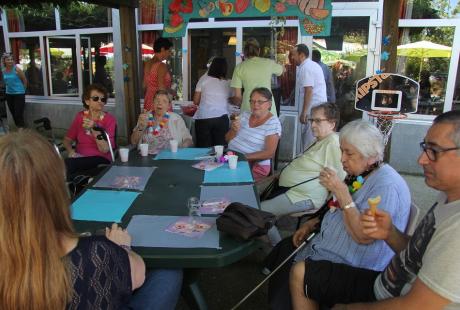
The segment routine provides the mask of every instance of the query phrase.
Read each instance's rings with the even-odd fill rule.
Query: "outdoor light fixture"
[[[234,36],[230,36],[228,41],[228,45],[236,45],[237,43],[237,38]]]

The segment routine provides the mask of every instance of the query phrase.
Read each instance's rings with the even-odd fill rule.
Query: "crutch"
[[[296,254],[314,237],[316,233],[314,232],[313,232],[302,242],[296,250],[292,253],[274,270],[261,282],[250,292],[241,300],[233,307],[232,306],[231,310],[235,310],[236,309],[243,303],[269,279],[287,262]]]

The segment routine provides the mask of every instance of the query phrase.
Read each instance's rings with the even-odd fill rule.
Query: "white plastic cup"
[[[170,146],[171,152],[175,153],[176,152],[178,151],[178,141],[176,140],[170,140]]]
[[[141,156],[148,156],[149,145],[146,143],[142,143],[141,145],[140,143],[140,148]]]
[[[120,148],[119,150],[120,158],[122,162],[127,162],[129,157],[129,149],[127,148]]]
[[[237,168],[238,156],[236,155],[230,155],[228,156],[228,160],[229,168],[231,169],[235,169]]]
[[[220,158],[223,154],[224,146],[222,145],[216,145],[215,147],[214,145],[214,150],[216,154],[216,158]]]

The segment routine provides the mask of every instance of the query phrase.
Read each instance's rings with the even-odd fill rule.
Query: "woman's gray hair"
[[[339,138],[340,136],[340,141],[344,140],[355,147],[366,159],[371,158],[376,158],[377,162],[383,161],[384,153],[384,147],[383,136],[381,132],[372,124],[366,121],[362,120],[355,120],[345,125],[340,131]]]

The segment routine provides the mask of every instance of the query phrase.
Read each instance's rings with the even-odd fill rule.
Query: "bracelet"
[[[130,252],[132,250],[131,247],[132,246],[122,244],[122,245],[119,246],[128,252]]]
[[[350,208],[356,208],[356,204],[352,201],[352,202],[346,205],[341,209],[346,210]]]

